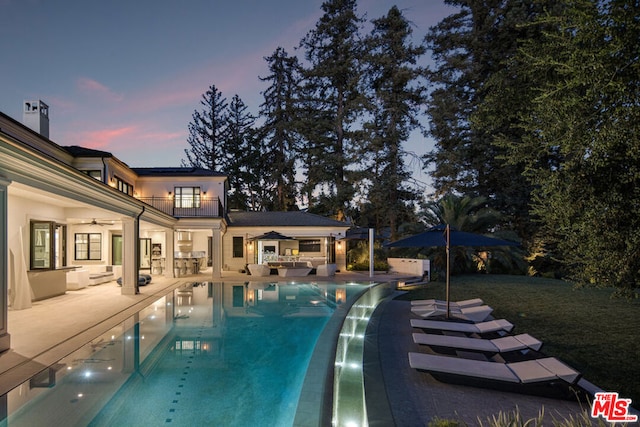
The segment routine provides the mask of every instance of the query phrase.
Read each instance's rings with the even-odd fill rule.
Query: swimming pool
[[[35,380],[21,386],[8,395],[9,425],[146,425],[292,425],[306,373],[317,339],[337,307],[347,303],[371,284],[319,283],[292,284],[288,282],[246,283],[195,283],[181,287],[47,370]]]

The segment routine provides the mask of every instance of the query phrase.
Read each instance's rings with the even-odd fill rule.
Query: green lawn
[[[531,334],[544,343],[543,350],[546,354],[557,357],[583,373],[583,377],[607,391],[617,391],[621,397],[632,399],[632,405],[636,408],[640,407],[640,300],[610,299],[612,289],[576,289],[569,283],[558,280],[520,276],[492,275],[467,275],[451,277],[451,301],[479,297],[494,309],[493,315],[497,318],[505,318],[515,325],[514,332]],[[410,290],[399,298],[408,300],[430,298],[445,299],[445,282],[433,282],[426,286]]]

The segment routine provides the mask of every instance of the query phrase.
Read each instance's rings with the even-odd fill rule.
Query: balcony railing
[[[223,212],[222,205],[217,197],[204,199],[200,199],[200,206],[191,208],[177,207],[174,206],[174,199],[169,197],[138,197],[139,200],[159,210],[177,218],[186,217],[207,217],[218,218],[222,216]]]

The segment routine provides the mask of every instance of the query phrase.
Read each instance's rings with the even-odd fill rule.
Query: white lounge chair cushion
[[[458,332],[469,333],[477,333],[481,334],[503,330],[509,332],[513,329],[514,325],[509,322],[505,319],[499,319],[476,323],[467,323],[447,321],[430,320],[420,319],[411,319],[411,326],[417,328]]]
[[[415,369],[452,374],[483,378],[515,383],[519,383],[520,381],[516,374],[508,368],[506,364],[500,363],[479,361],[475,360],[444,356],[410,352],[408,355],[410,366]]]
[[[537,362],[552,372],[558,377],[570,383],[576,382],[580,378],[580,373],[576,371],[558,359],[551,357],[547,358],[541,359],[536,359]]]
[[[479,306],[484,304],[483,300],[479,298],[473,298],[475,299],[470,299],[452,302],[450,302],[450,306],[463,307]],[[426,299],[422,300],[412,300],[410,305],[434,305],[432,304],[445,305],[446,307],[446,301],[442,300],[432,299]]]
[[[480,306],[476,306],[464,308],[450,308],[450,316],[456,318],[471,321],[475,323],[483,321],[489,317],[493,310],[492,308],[487,305],[482,305]],[[446,315],[446,308],[438,305],[421,305],[412,307],[412,312],[422,317],[429,317]]]
[[[512,363],[501,363],[427,354],[410,352],[408,357],[411,368],[434,372],[444,373],[523,384],[549,381],[561,379],[573,384],[579,378],[580,374],[557,359],[552,357]]]
[[[525,349],[529,347],[527,343],[531,344],[537,351],[541,347],[542,343],[533,337],[527,334],[522,334],[515,336],[508,336],[490,340],[484,339],[442,335],[419,333],[414,333],[413,338],[415,343],[419,344],[479,351],[499,353]]]

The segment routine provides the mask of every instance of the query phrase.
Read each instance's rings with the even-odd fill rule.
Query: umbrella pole
[[[450,227],[448,223],[446,226],[446,287],[446,306],[447,304],[446,313],[446,319],[449,319],[450,315]]]

